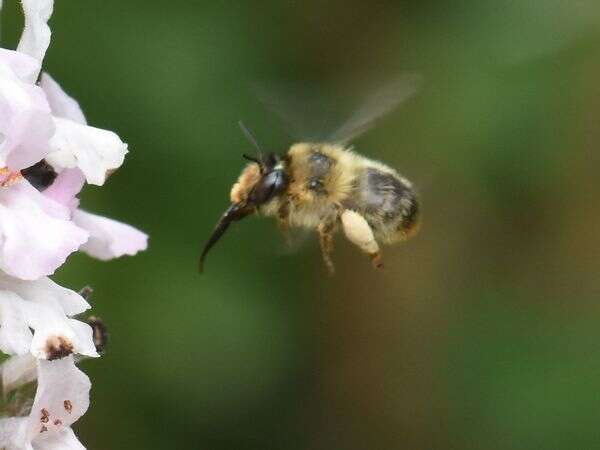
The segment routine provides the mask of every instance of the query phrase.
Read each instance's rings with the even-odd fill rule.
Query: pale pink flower
[[[41,194],[25,180],[21,181],[7,188],[0,188],[0,269],[9,275],[28,280],[34,280],[40,277],[51,274],[64,263],[68,255],[78,249],[88,238],[88,232],[79,227],[71,221],[71,213],[69,208]]]
[[[127,145],[113,132],[87,125],[86,119],[77,102],[63,91],[56,81],[51,78],[48,74],[44,73],[41,78],[40,86],[44,91],[50,104],[56,130],[50,141],[51,149],[45,160],[59,173],[64,169],[71,168],[79,168],[85,176],[87,183],[101,185],[105,182],[107,174],[121,166],[127,151]]]
[[[51,32],[47,23],[53,11],[53,0],[21,0],[24,13],[24,29],[17,48],[18,52],[31,56],[37,60],[40,68],[44,57],[50,43]],[[29,79],[30,82],[35,82],[39,73],[39,67],[38,72],[32,75]]]
[[[45,157],[50,150],[49,141],[56,129],[50,112],[50,108],[43,90],[38,86],[27,80],[32,74],[39,72],[39,62],[27,55],[4,49],[0,49],[0,168],[8,168],[13,171],[17,171],[33,165]]]
[[[3,353],[22,355],[28,353],[39,359],[55,359],[74,353],[94,357],[98,356],[93,341],[91,327],[87,324],[72,318],[90,308],[89,304],[76,292],[62,287],[47,278],[31,281],[26,281],[0,274],[0,349]]]
[[[41,61],[49,43],[49,31],[46,22],[52,10],[52,2],[47,0],[27,0],[23,2],[26,26],[19,48],[29,54],[0,48],[0,184],[0,269],[10,275],[24,279],[34,279],[51,274],[65,261],[68,255],[79,248],[88,239],[88,233],[75,225],[71,220],[70,211],[65,206],[42,195],[21,178],[18,171],[27,168],[47,156],[51,149],[50,140],[55,134],[56,128],[45,93],[40,87],[34,84],[40,69]]]
[[[0,446],[7,450],[81,450],[85,449],[78,440],[70,427],[75,422],[85,413],[89,406],[89,393],[91,385],[89,378],[75,366],[73,355],[54,361],[37,360],[37,388],[35,398],[29,415],[24,417],[14,417],[0,419]]]
[[[42,74],[40,85],[36,84],[51,35],[47,22],[53,10],[53,0],[21,0],[25,16],[25,26],[17,51],[0,49],[0,351],[13,356],[1,365],[2,385],[5,391],[37,379],[37,391],[28,417],[22,414],[0,419],[0,449],[8,450],[85,450],[70,427],[89,407],[90,380],[74,365],[75,357],[98,357],[91,326],[75,318],[91,306],[78,293],[62,287],[45,277],[64,263],[69,254],[79,249],[97,258],[104,259],[134,254],[147,247],[147,236],[131,226],[80,210],[77,196],[86,183],[102,185],[110,173],[122,165],[128,146],[113,132],[89,126],[77,102],[66,94],[50,76]]]
[[[125,255],[135,255],[138,251],[146,249],[148,236],[131,226],[118,221],[97,215],[79,209],[74,211],[73,216],[73,221],[81,228],[89,232],[89,238],[80,248],[80,250],[96,258],[103,260],[107,260]]]
[[[70,157],[60,158],[63,162],[58,164],[52,153],[46,159],[59,174],[52,184],[43,193],[69,207],[73,210],[73,220],[76,225],[89,232],[89,240],[79,249],[98,259],[106,260],[125,255],[134,255],[139,251],[146,249],[148,238],[146,234],[129,225],[75,208],[80,204],[75,197],[83,186],[85,177],[89,183],[102,184],[108,172],[121,164],[127,148],[120,147],[116,140],[113,145],[100,145],[92,139],[95,131],[91,132],[87,129],[98,130],[86,125],[86,119],[77,102],[71,97],[48,74],[42,73],[41,86],[46,94],[57,124],[57,134],[61,132],[61,123],[68,124],[72,131],[77,126],[89,131],[83,134],[89,139],[88,145],[83,145],[80,153],[85,155],[84,161],[93,161],[92,170],[86,170],[86,164],[82,163],[81,155],[73,159],[78,161],[77,168],[63,169],[64,165],[75,166],[71,164],[63,164]]]

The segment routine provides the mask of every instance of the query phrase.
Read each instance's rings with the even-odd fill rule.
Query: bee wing
[[[290,82],[286,83],[276,82],[278,83],[269,83],[268,87],[262,84],[253,84],[253,90],[258,99],[265,107],[282,121],[285,129],[291,137],[298,141],[311,141],[316,142],[325,141],[327,137],[338,124],[341,116],[335,109],[340,106],[324,88],[320,89],[316,86]]]
[[[390,83],[375,91],[366,97],[362,104],[339,128],[330,135],[327,141],[337,143],[346,144],[364,133],[373,126],[376,121],[397,107],[401,102],[405,101],[415,94],[421,81],[420,76],[412,74],[402,76]]]
[[[286,234],[284,238],[285,244],[278,253],[284,255],[288,255],[295,254],[305,247],[309,241],[310,242],[311,238],[316,240],[316,232],[304,229],[290,229]]]

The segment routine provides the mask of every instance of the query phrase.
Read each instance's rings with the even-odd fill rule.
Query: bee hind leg
[[[345,234],[349,241],[353,243],[370,256],[372,263],[375,268],[382,268],[383,264],[381,258],[381,253],[378,244],[375,239],[371,228],[365,218],[361,215],[353,210],[347,209],[341,215],[341,219],[344,231]]]
[[[319,224],[318,229],[319,237],[323,260],[325,264],[329,274],[332,275],[335,273],[335,267],[332,260],[331,255],[333,248],[333,237],[335,230],[335,222],[329,223],[323,222]]]

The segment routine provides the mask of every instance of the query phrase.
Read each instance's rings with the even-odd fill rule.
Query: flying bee
[[[369,256],[375,268],[383,267],[380,244],[391,244],[409,239],[417,232],[419,223],[419,203],[413,185],[393,168],[355,153],[346,143],[371,127],[372,123],[414,92],[414,84],[403,79],[378,93],[328,140],[316,142],[301,142],[293,144],[285,154],[263,153],[253,137],[241,123],[242,130],[260,153],[257,157],[243,155],[249,162],[230,191],[231,205],[222,216],[204,248],[200,258],[201,271],[208,252],[223,235],[231,224],[253,214],[276,218],[282,230],[297,227],[317,230],[324,262],[330,274],[334,272],[334,265],[331,257],[334,233],[341,227],[347,239]]]

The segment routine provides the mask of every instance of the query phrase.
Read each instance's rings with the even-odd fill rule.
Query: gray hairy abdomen
[[[418,204],[413,188],[395,174],[386,172],[373,168],[367,168],[357,181],[353,204],[346,206],[358,211],[364,216],[379,238],[386,240],[393,240],[395,234],[414,221],[418,212]]]

